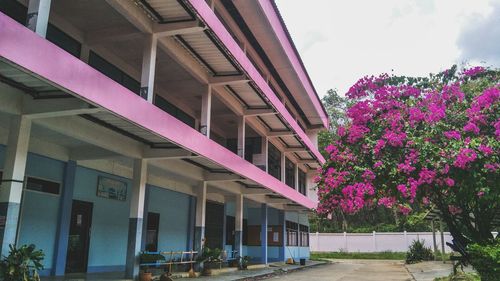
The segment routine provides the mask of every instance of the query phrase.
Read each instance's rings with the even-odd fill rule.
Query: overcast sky
[[[337,88],[342,95],[360,77],[384,72],[408,75],[424,75],[449,68],[452,64],[465,62],[500,67],[500,0],[318,0],[299,1],[295,0],[276,0],[281,13],[299,51],[318,93],[322,97],[328,89]]]

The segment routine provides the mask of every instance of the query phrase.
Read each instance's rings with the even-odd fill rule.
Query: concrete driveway
[[[405,267],[403,261],[383,260],[339,260],[335,259],[333,263],[316,267],[269,278],[268,280],[285,280],[294,281],[298,280],[319,281],[377,281],[409,281],[414,280]]]

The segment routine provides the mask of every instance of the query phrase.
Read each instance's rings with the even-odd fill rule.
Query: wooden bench
[[[151,252],[145,251],[140,254],[153,255],[158,255],[163,257],[163,259],[160,259],[155,262],[142,262],[141,260],[140,266],[143,267],[147,266],[148,267],[156,267],[169,266],[169,272],[172,272],[172,265],[179,265],[188,264],[192,267],[196,262],[196,257],[198,253],[197,251],[171,251]]]

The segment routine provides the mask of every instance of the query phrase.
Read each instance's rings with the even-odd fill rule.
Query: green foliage
[[[434,260],[434,256],[431,249],[425,246],[423,242],[423,241],[418,240],[414,240],[411,245],[409,250],[406,254],[406,263],[409,264],[415,263],[423,261],[427,261]]]
[[[312,252],[310,257],[312,260],[331,259],[369,259],[392,260],[404,260],[406,255],[404,252],[394,252],[387,251],[383,252],[366,252],[368,253],[360,252],[351,253],[343,252]]]
[[[217,248],[211,249],[208,247],[204,247],[200,256],[198,256],[198,261],[200,262],[209,263],[220,262],[221,260],[221,253],[222,253],[221,249]]]
[[[154,263],[158,263],[166,260],[166,259],[163,255],[159,254],[156,254],[144,252],[140,254],[140,263],[143,264]]]
[[[492,243],[482,244],[484,245],[476,244],[472,244],[468,246],[468,252],[470,256],[470,262],[480,275],[483,281],[489,281],[498,280],[500,277],[500,239],[497,238],[490,242]]]
[[[452,274],[449,276],[445,277],[435,278],[434,281],[481,281],[481,279],[478,274],[472,273],[468,273],[460,272],[456,274]]]
[[[42,260],[43,262],[44,254],[41,250],[35,250],[36,246],[32,244],[30,245],[23,245],[18,248],[14,245],[9,245],[10,251],[8,256],[3,258],[0,264],[0,280],[9,281],[39,281],[40,279],[38,271],[43,269]]]

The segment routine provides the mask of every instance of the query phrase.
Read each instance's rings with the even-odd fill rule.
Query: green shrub
[[[423,242],[423,241],[418,240],[414,240],[411,245],[409,250],[406,254],[406,263],[409,264],[425,261],[434,260],[434,256],[431,249],[425,246]]]
[[[9,281],[39,281],[40,279],[38,271],[44,268],[41,263],[44,257],[44,253],[40,250],[35,250],[36,246],[32,244],[30,245],[23,245],[18,248],[13,245],[9,245],[10,251],[8,256],[3,258],[0,264],[0,280]]]
[[[467,247],[467,249],[470,259],[471,264],[481,277],[481,280],[488,281],[499,280],[500,276],[500,239],[498,238],[485,245],[476,244],[472,244]]]

